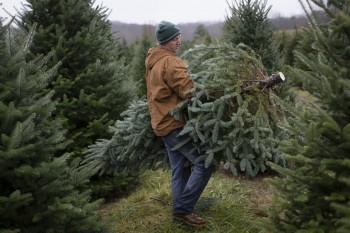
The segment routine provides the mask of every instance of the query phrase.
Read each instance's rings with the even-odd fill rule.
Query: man
[[[206,222],[194,212],[194,207],[207,184],[213,171],[212,165],[206,168],[203,160],[195,161],[201,155],[194,148],[193,142],[189,135],[178,136],[185,124],[185,119],[176,120],[169,113],[174,107],[187,98],[191,97],[190,91],[193,87],[193,83],[187,71],[185,63],[175,54],[181,43],[181,31],[174,24],[166,21],[161,21],[156,28],[156,37],[159,43],[159,47],[150,48],[145,61],[146,71],[147,95],[148,105],[151,117],[151,123],[155,133],[162,138],[167,150],[172,171],[171,189],[173,204],[173,214],[175,219],[180,220],[190,225],[197,226],[203,226]],[[173,150],[174,146],[187,139],[191,140],[188,143],[177,150]],[[188,160],[194,166],[189,166]]]

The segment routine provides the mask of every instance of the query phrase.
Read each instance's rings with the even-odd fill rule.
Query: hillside
[[[139,37],[140,37],[145,30],[150,31],[154,34],[155,29],[155,25],[129,24],[117,21],[112,21],[112,32],[116,32],[116,36],[120,39],[125,39],[128,43],[132,43]],[[200,22],[196,23],[179,24],[178,27],[181,28],[182,34],[182,40],[184,41],[188,40],[192,40],[194,33],[196,29],[200,24],[204,24],[210,34],[214,37],[218,37],[221,33],[223,25],[223,22]]]
[[[123,41],[125,39],[128,43],[132,43],[139,37],[140,37],[145,30],[151,31],[154,35],[155,25],[143,24],[129,24],[117,21],[112,21],[112,31],[116,32],[116,36]],[[225,22],[197,22],[195,23],[187,23],[178,25],[182,31],[182,38],[184,41],[193,39],[194,33],[197,27],[202,24],[206,27],[211,36],[215,38],[220,36]],[[278,17],[271,19],[272,23],[276,28],[276,30],[285,30],[303,27],[307,25],[307,19],[305,15],[296,15],[298,16],[286,17]],[[320,11],[320,18],[322,21],[326,20],[325,16]]]

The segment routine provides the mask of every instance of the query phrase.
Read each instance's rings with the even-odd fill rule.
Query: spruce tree
[[[261,58],[268,73],[280,71],[281,67],[280,56],[275,41],[275,30],[272,23],[268,17],[268,14],[271,8],[266,6],[266,0],[235,0],[235,4],[229,5],[230,15],[226,16],[224,25],[223,38],[224,42],[236,45],[242,43],[254,50],[259,57]]]
[[[123,58],[120,58],[120,51],[118,51],[118,42],[111,31],[111,22],[107,20],[106,7],[93,7],[94,0],[28,0],[25,10],[21,15],[19,23],[22,28],[27,29],[34,22],[38,24],[37,30],[30,48],[31,54],[35,56],[53,51],[56,52],[46,65],[50,67],[59,62],[63,63],[58,71],[59,76],[52,81],[48,88],[55,91],[54,97],[61,100],[57,108],[57,112],[66,122],[65,126],[68,130],[67,137],[75,141],[65,149],[71,152],[76,152],[78,155],[97,139],[104,138],[108,135],[107,130],[119,117],[120,113],[125,110],[130,100],[134,98],[135,90],[132,80],[128,75],[128,69]]]
[[[0,160],[0,232],[33,232],[37,233],[44,232],[107,232],[101,221],[97,218],[96,210],[101,202],[90,202],[90,191],[80,192],[90,176],[89,171],[78,169],[79,160],[70,161],[68,154],[60,156],[59,151],[64,150],[68,142],[64,137],[65,133],[60,119],[53,117],[57,102],[52,100],[53,95],[52,91],[43,94],[42,90],[46,87],[52,78],[56,75],[59,63],[51,68],[45,67],[51,57],[51,53],[46,56],[41,56],[31,60],[25,59],[34,34],[34,29],[27,36],[19,32],[12,31],[10,25],[0,26]]]
[[[337,1],[328,1],[326,6],[322,0],[307,0],[308,7],[313,3],[322,8],[331,19],[327,24],[319,24],[312,11],[308,14],[310,27],[309,32],[311,44],[307,50],[300,50],[296,52],[297,60],[304,65],[304,69],[293,68],[293,75],[302,85],[303,90],[309,94],[310,97],[294,106],[281,101],[283,105],[291,114],[290,124],[282,126],[294,136],[290,141],[280,141],[280,150],[287,155],[287,160],[290,165],[287,169],[271,164],[282,176],[271,181],[276,191],[268,220],[264,226],[268,231],[277,232],[350,232],[350,94],[350,71],[349,67],[350,61],[350,21],[349,0]],[[304,4],[305,11],[309,10]]]

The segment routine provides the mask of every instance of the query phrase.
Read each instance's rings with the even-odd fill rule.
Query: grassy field
[[[250,233],[261,232],[257,228],[253,221],[262,217],[266,217],[266,209],[271,202],[270,193],[270,187],[263,177],[259,177],[252,179],[247,179],[243,177],[234,177],[218,172],[214,174],[209,183],[196,207],[196,212],[207,221],[206,226],[200,229],[187,226],[173,220],[171,215],[172,211],[170,191],[170,171],[146,171],[140,178],[140,183],[138,188],[127,197],[111,201],[103,205],[100,210],[103,219],[107,221],[113,232],[120,233],[126,233],[141,232],[145,233],[156,232],[162,233],[167,232],[175,233],[186,232],[199,232]]]

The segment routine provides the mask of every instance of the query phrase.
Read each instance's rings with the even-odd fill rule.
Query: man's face
[[[179,35],[177,36],[171,40],[166,44],[163,46],[170,50],[174,52],[176,52],[181,44],[181,35]]]

